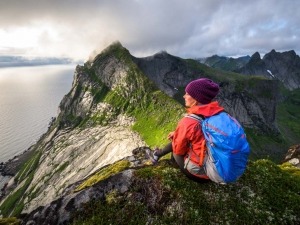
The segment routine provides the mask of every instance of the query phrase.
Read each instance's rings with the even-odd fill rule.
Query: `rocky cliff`
[[[167,186],[158,190],[164,192],[152,195],[150,190],[154,191],[162,185],[158,180],[160,175],[169,176],[168,170],[176,171],[167,165],[155,175],[155,179],[150,181],[147,188],[141,184],[148,179],[137,179],[136,174],[140,167],[152,174],[151,167],[147,167],[145,152],[149,147],[162,146],[167,143],[166,134],[174,129],[177,122],[184,112],[183,106],[179,103],[185,86],[190,80],[202,77],[210,77],[222,85],[219,100],[223,106],[239,120],[253,135],[249,139],[253,148],[252,152],[257,157],[272,155],[270,149],[282,157],[285,149],[274,141],[268,142],[263,138],[264,145],[259,145],[260,141],[253,136],[264,137],[270,135],[280,136],[276,123],[276,112],[278,81],[247,77],[232,73],[218,72],[204,65],[192,60],[186,60],[175,57],[163,52],[147,58],[135,58],[119,43],[115,43],[106,49],[92,60],[87,62],[82,66],[77,66],[71,90],[63,99],[59,106],[60,112],[57,118],[53,120],[48,130],[32,148],[31,152],[32,156],[9,183],[6,189],[6,197],[2,200],[0,209],[3,216],[22,215],[26,224],[48,224],[69,221],[75,211],[80,209],[82,203],[87,203],[94,199],[105,199],[116,192],[119,200],[124,201],[128,200],[139,202],[146,201],[150,211],[156,210],[157,204],[162,204],[169,208],[167,213],[172,214],[172,210],[185,211],[180,209],[182,202],[165,200],[162,196],[168,195],[172,196],[177,194],[170,191]],[[145,198],[135,188],[145,190],[152,198]],[[208,197],[213,186],[206,186]],[[133,188],[137,192],[127,192]],[[178,203],[178,208],[174,207]]]
[[[152,56],[143,58],[137,58],[133,57],[133,60],[137,65],[150,80],[154,81],[157,87],[162,90],[167,94],[172,97],[177,93],[179,88],[184,86],[193,79],[197,76],[188,66],[186,62],[182,59],[171,55],[166,52],[161,52]]]
[[[95,99],[96,93],[92,93],[96,89],[103,90],[100,85],[104,85],[92,81],[83,69],[78,67],[75,73],[73,86],[70,92],[62,101],[60,105],[61,112],[58,118],[53,123],[49,130],[43,137],[35,147],[33,161],[38,164],[33,174],[30,174],[35,165],[30,163],[28,168],[26,168],[24,174],[19,174],[10,185],[15,186],[15,190],[22,188],[26,185],[27,192],[25,192],[21,202],[24,204],[23,213],[29,212],[42,205],[45,205],[62,195],[65,188],[77,181],[83,179],[92,173],[105,166],[132,154],[132,150],[145,145],[145,143],[138,134],[131,129],[135,119],[121,113],[116,113],[113,106],[108,103],[100,102]],[[127,68],[125,67],[114,71],[118,75],[122,75]],[[99,127],[94,125],[99,123]],[[78,126],[81,121],[81,126]]]

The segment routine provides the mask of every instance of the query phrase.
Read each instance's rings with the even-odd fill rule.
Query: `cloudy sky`
[[[214,54],[225,56],[251,55],[257,51],[263,54],[274,49],[279,52],[290,50],[295,50],[298,55],[300,54],[300,0],[294,0],[160,0],[0,0],[0,55],[44,56],[65,57],[86,60],[93,51],[99,52],[113,42],[117,40],[135,56],[139,57],[148,56],[160,51],[164,50],[171,54],[185,58],[192,58],[210,56]]]

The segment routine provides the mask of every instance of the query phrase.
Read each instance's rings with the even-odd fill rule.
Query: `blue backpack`
[[[204,118],[204,119],[194,114],[187,115],[187,117],[195,119],[199,121],[206,141],[207,157],[205,165],[207,174],[208,177],[212,180],[219,183],[227,183],[236,181],[244,172],[246,168],[249,154],[250,152],[250,148],[246,138],[246,135],[242,127],[238,121],[225,112],[222,112],[210,117]]]

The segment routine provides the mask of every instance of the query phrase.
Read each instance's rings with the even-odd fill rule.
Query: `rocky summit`
[[[26,157],[19,157],[10,164],[0,166],[2,170],[9,168],[13,177],[4,188],[0,206],[2,221],[14,220],[18,224],[169,224],[205,224],[234,223],[243,224],[252,220],[251,224],[300,224],[299,171],[292,163],[296,161],[289,158],[284,164],[280,165],[286,154],[289,146],[297,144],[299,138],[298,115],[299,105],[295,104],[298,98],[298,92],[285,89],[283,94],[279,80],[245,75],[211,68],[196,60],[184,59],[162,52],[149,57],[141,58],[135,57],[117,41],[94,58],[76,67],[71,90],[62,100],[59,106],[59,114],[52,121],[46,133],[26,153]],[[242,123],[246,131],[251,147],[251,159],[245,175],[236,183],[222,186],[209,182],[201,184],[188,180],[172,163],[167,155],[154,167],[150,162],[146,153],[155,147],[162,147],[169,141],[165,138],[169,132],[175,129],[177,122],[186,113],[181,101],[185,85],[192,80],[206,76],[219,83],[221,90],[218,99],[222,106]],[[18,170],[12,169],[13,165],[18,165]],[[275,193],[281,196],[276,198]]]

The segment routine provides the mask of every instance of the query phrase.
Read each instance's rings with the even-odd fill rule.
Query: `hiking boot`
[[[153,151],[149,149],[147,149],[146,152],[153,165],[157,164],[159,159],[159,156],[156,155],[157,149],[156,149]]]

